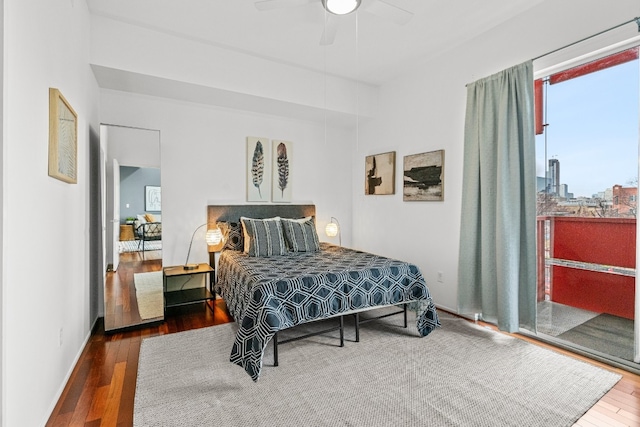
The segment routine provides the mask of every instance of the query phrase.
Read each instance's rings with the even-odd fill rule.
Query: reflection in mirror
[[[107,154],[105,184],[106,188],[105,237],[106,246],[105,250],[107,269],[104,286],[104,316],[105,332],[163,320],[164,312],[162,277],[162,224],[160,156],[160,131],[113,125],[101,125],[101,135]]]

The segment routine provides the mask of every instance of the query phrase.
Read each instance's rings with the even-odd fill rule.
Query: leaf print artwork
[[[284,191],[287,187],[289,175],[289,161],[287,155],[287,151],[285,143],[279,143],[277,147],[277,157],[278,179],[278,187],[281,191],[281,194],[284,198]]]
[[[257,189],[261,199],[262,195],[260,187],[263,181],[264,171],[264,152],[262,143],[259,141],[257,141],[254,151],[253,155],[252,164],[252,180],[253,184]]]

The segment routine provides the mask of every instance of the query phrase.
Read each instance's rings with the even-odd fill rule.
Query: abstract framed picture
[[[403,201],[444,201],[444,149],[412,155],[404,156],[403,177]]]
[[[395,151],[374,155],[365,156],[365,195],[390,195],[395,194],[395,161],[396,153]]]
[[[292,143],[288,141],[272,140],[272,160],[273,158],[272,167],[273,172],[272,187],[272,202],[291,202],[292,198],[291,165],[292,167]]]
[[[77,184],[77,115],[71,106],[57,88],[49,88],[49,141],[48,174],[52,177],[68,183]]]
[[[161,186],[145,186],[145,211],[152,212],[161,212]]]
[[[247,201],[252,202],[268,202],[271,198],[271,151],[270,140],[267,138],[251,137],[247,137]]]

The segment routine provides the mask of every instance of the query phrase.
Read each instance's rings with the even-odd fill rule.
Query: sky
[[[576,197],[584,196],[589,197],[616,184],[627,186],[638,178],[638,163],[640,82],[639,61],[635,60],[630,62],[563,82],[547,86],[547,159],[556,158],[560,163],[560,184],[568,184],[568,191]],[[537,176],[545,176],[545,135],[537,135],[536,140],[536,162]]]

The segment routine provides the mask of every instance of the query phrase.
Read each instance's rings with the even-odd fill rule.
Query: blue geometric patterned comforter
[[[263,355],[268,342],[276,332],[296,325],[337,315],[346,311],[420,300],[427,302],[427,308],[418,316],[417,327],[421,336],[425,336],[439,325],[438,316],[422,274],[416,266],[408,263],[321,242],[321,251],[289,253],[283,256],[263,257],[250,257],[241,252],[228,250],[222,252],[218,265],[218,279],[215,289],[225,301],[229,311],[240,326],[232,350],[230,360],[244,368],[254,381],[258,379],[262,366]]]

